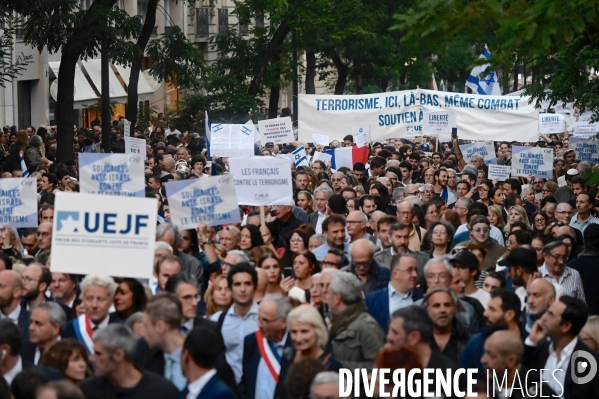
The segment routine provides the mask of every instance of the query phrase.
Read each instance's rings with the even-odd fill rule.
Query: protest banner
[[[572,124],[574,137],[585,138],[596,136],[599,131],[599,123],[593,123],[591,124],[587,122],[576,122]]]
[[[508,165],[499,165],[490,164],[488,167],[488,179],[491,180],[497,179],[499,181],[504,181],[510,177],[511,167]]]
[[[295,141],[292,122],[290,117],[284,117],[280,118],[263,120],[258,121],[259,128],[262,139],[262,143],[271,142],[275,144],[287,143]]]
[[[157,218],[157,198],[147,198],[114,197],[107,201],[105,197],[88,194],[77,194],[57,192],[55,202],[54,224],[52,235],[52,253],[50,271],[56,272],[87,275],[95,272],[117,277],[149,278],[153,275],[154,253]]]
[[[124,137],[125,147],[125,154],[136,154],[141,156],[143,160],[147,160],[146,147],[147,145],[145,140],[132,137]]]
[[[570,148],[574,150],[576,154],[576,159],[581,161],[585,161],[594,164],[599,164],[599,149],[598,147],[599,141],[596,137],[584,138],[570,137]]]
[[[471,160],[472,156],[476,154],[482,156],[485,161],[489,160],[496,157],[494,143],[493,141],[486,141],[482,142],[477,142],[468,144],[460,145],[459,147],[462,154],[468,164]]]
[[[198,179],[193,179],[166,183],[165,188],[170,208],[171,222],[182,230],[194,229],[201,221],[209,226],[214,226],[237,223],[241,222],[236,193],[232,175],[223,175],[221,176],[205,177]]]
[[[19,228],[38,227],[37,202],[37,182],[35,178],[2,178],[0,181],[0,229],[6,224],[11,228]]]
[[[294,205],[291,172],[288,161],[284,159],[275,157],[257,157],[255,158],[231,158],[229,161],[229,167],[230,173],[233,177],[239,204],[256,206],[267,205]]]
[[[312,160],[312,164],[316,161],[320,160],[324,162],[326,166],[330,166],[332,161],[332,155],[324,152],[315,151],[313,154]]]
[[[79,155],[80,193],[120,196],[130,196],[145,197],[144,161],[140,155],[130,154],[88,154],[84,153]]]
[[[293,167],[295,163],[295,156],[292,154],[277,154],[276,157],[278,158],[285,159],[289,161],[290,167]]]
[[[532,174],[535,177],[544,178],[549,179],[553,177],[553,149],[551,148],[532,147],[520,146],[512,146],[512,156],[511,173],[512,177],[519,176],[527,177]]]
[[[254,144],[255,128],[251,120],[244,125],[238,124],[220,124],[212,125],[211,130],[210,155],[218,157],[250,157],[254,155]]]
[[[544,113],[539,115],[539,132],[543,134],[563,133],[565,130],[564,115],[560,114],[550,114]]]
[[[126,119],[124,119],[123,122],[124,138],[129,137],[131,136],[130,132],[131,122]]]
[[[450,110],[455,112],[458,131],[460,139],[477,140],[538,141],[538,112],[533,103],[529,104],[530,97],[495,96],[461,93],[454,93],[417,89],[417,90],[379,93],[360,95],[316,95],[300,94],[298,99],[299,113],[299,141],[310,142],[313,134],[319,134],[324,131],[329,133],[331,140],[341,140],[353,126],[370,125],[371,141],[382,141],[388,138],[408,137],[423,135],[424,112]]]
[[[456,127],[456,117],[455,112],[449,111],[430,111],[424,113],[423,130],[424,133],[435,134],[452,134],[452,129]]]
[[[318,145],[329,146],[330,142],[329,137],[328,135],[317,134],[313,134],[312,137],[312,141],[314,145]]]
[[[359,148],[371,142],[370,127],[371,126],[359,126],[353,128],[353,133],[354,141]]]

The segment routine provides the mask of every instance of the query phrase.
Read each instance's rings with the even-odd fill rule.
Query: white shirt
[[[566,374],[575,345],[577,344],[578,339],[576,336],[571,342],[562,349],[560,356],[560,360],[558,362],[557,354],[554,349],[552,342],[549,346],[549,355],[546,362],[543,373],[543,380],[546,380],[551,389],[556,393],[562,393],[564,389],[564,385]],[[563,394],[559,397],[563,399]],[[562,371],[553,371],[558,369]]]
[[[158,293],[157,289],[158,285],[158,279],[154,276],[153,276],[149,278],[148,285],[152,293],[152,295],[154,295]]]
[[[523,310],[523,312],[526,308],[527,290],[523,287],[518,287],[515,291],[516,294],[519,298],[521,302],[521,310]]]
[[[22,358],[19,356],[18,360],[14,367],[10,371],[3,375],[4,378],[8,384],[10,387],[10,385],[15,377],[23,370]]]
[[[327,216],[319,211],[318,212],[318,219],[316,225],[315,230],[317,234],[322,234],[322,224],[324,220],[325,220]]]
[[[467,296],[478,300],[485,309],[487,309],[488,305],[488,301],[489,302],[491,298],[490,293],[487,292],[479,288],[477,291],[472,294],[467,295]]]
[[[19,305],[8,315],[4,315],[4,314],[0,312],[0,320],[7,319],[7,318],[11,320],[14,324],[18,324],[18,320],[21,312],[21,306]]]
[[[103,328],[108,326],[109,322],[109,315],[107,315],[104,320],[102,320],[99,324],[95,324],[90,318],[90,324],[93,330],[99,330]]]
[[[196,399],[202,390],[213,376],[217,374],[215,369],[211,369],[211,370],[193,382],[188,384],[188,393],[185,399]]]

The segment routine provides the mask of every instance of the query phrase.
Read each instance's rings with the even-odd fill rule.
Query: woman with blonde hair
[[[595,352],[599,352],[599,315],[593,315],[588,318],[586,323],[582,329],[579,334],[579,339],[587,346]]]
[[[514,205],[509,209],[508,216],[508,222],[504,228],[504,233],[508,235],[511,230],[511,225],[517,222],[523,222],[530,231],[531,228],[526,211],[522,206],[518,205]]]
[[[315,200],[313,195],[309,191],[300,191],[297,195],[297,200],[296,202],[298,207],[302,209],[307,213],[310,214],[316,210]]]
[[[228,285],[227,279],[219,274],[214,280],[212,284],[208,288],[205,293],[204,298],[206,305],[206,318],[210,319],[215,313],[228,309],[232,303],[231,291]]]
[[[318,310],[310,305],[301,305],[291,310],[287,317],[287,324],[290,338],[293,345],[293,350],[289,355],[288,359],[295,363],[299,362],[304,359],[316,359],[322,362],[328,371],[338,371],[342,367],[340,363],[332,357],[332,354],[327,353],[326,347],[329,336],[328,331]]]
[[[502,231],[505,226],[505,222],[503,216],[502,208],[500,206],[496,205],[492,205],[488,207],[488,218],[492,225],[496,227]]]

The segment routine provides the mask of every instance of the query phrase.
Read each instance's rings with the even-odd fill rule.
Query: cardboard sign
[[[468,144],[460,145],[459,147],[462,154],[468,164],[471,160],[472,156],[476,154],[482,156],[485,161],[486,161],[496,157],[494,143],[493,141],[482,141]]]
[[[545,113],[543,114],[539,114],[539,132],[543,134],[563,133],[565,130],[564,115],[558,114],[551,114]]]
[[[137,138],[131,137],[124,137],[125,147],[125,154],[136,154],[141,156],[143,160],[147,159],[146,148],[147,145],[145,140]]]
[[[119,196],[130,196],[145,197],[144,163],[144,160],[141,155],[131,154],[88,154],[84,153],[79,156],[80,193]]]
[[[253,157],[251,158],[231,158],[229,161],[229,169],[231,174],[234,178],[234,183],[239,204],[256,206],[267,205],[294,205],[292,186],[291,170],[289,166],[289,161],[281,158],[273,157]]]
[[[532,174],[535,177],[544,178],[549,179],[553,177],[553,149],[548,148],[517,146],[512,146],[512,155],[511,176],[521,176],[526,177]]]
[[[205,177],[198,179],[193,179],[166,183],[165,187],[170,208],[171,222],[178,227],[185,230],[195,228],[201,221],[210,226],[214,226],[237,223],[241,222],[236,193],[232,175],[224,175],[222,176]]]
[[[313,134],[312,136],[314,145],[318,145],[329,146],[330,142],[329,137],[328,135],[317,134]]]
[[[508,165],[499,165],[490,164],[488,167],[488,179],[491,180],[497,179],[499,181],[504,181],[510,177],[511,167]]]
[[[275,144],[287,143],[295,141],[293,130],[292,122],[290,117],[284,117],[275,119],[262,120],[258,122],[260,133],[262,136],[262,143],[272,142]]]
[[[360,126],[358,127],[354,127],[353,129],[353,133],[354,141],[359,148],[371,142],[370,130],[370,126]]]
[[[131,136],[130,132],[131,122],[126,119],[123,120],[124,134],[124,138],[129,137]]]
[[[211,135],[210,152],[211,156],[224,157],[250,157],[254,155],[254,144],[255,128],[252,121],[248,121],[245,125],[235,124],[217,124],[211,126]]]
[[[571,137],[570,140],[570,148],[574,150],[576,154],[576,159],[581,161],[585,161],[594,164],[599,164],[599,140],[595,137],[591,137],[587,139],[583,138]]]
[[[456,116],[454,112],[450,111],[431,111],[424,113],[423,128],[423,132],[431,134],[452,134],[452,129],[456,127]]]
[[[0,228],[6,224],[11,228],[19,228],[38,227],[37,202],[37,180],[34,178],[4,178],[0,180]]]
[[[312,164],[314,164],[314,162],[319,160],[324,162],[326,166],[330,166],[332,161],[332,155],[324,152],[315,151],[312,158]]]
[[[54,223],[52,237],[52,253],[50,269],[53,272],[80,274],[100,273],[112,276],[138,278],[150,278],[153,272],[157,211],[157,198],[140,198],[114,197],[109,200],[99,195],[58,192],[55,201]]]

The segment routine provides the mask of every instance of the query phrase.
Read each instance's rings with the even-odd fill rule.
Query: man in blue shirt
[[[348,253],[349,251],[349,243],[345,242],[346,233],[345,230],[346,222],[343,217],[336,215],[331,215],[322,222],[322,231],[326,238],[326,242],[312,251],[318,261],[322,262],[325,256],[331,248],[336,248]]]

